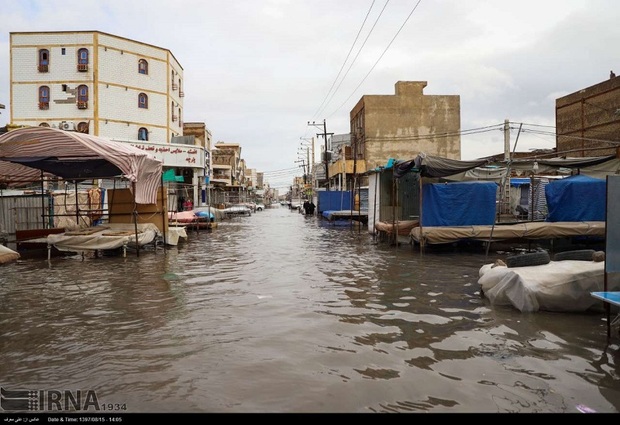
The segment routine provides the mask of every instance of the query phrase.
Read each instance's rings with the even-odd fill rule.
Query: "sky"
[[[349,134],[349,113],[363,95],[394,95],[396,81],[426,81],[425,95],[460,95],[461,114],[461,160],[470,160],[504,152],[504,135],[500,128],[507,118],[511,123],[510,151],[555,148],[555,99],[607,80],[612,70],[620,76],[620,1],[614,0],[193,0],[0,0],[0,103],[7,107],[0,111],[0,127],[8,123],[10,117],[9,32],[48,31],[101,31],[170,50],[184,69],[184,122],[205,122],[215,142],[240,143],[247,167],[263,172],[271,187],[287,188],[295,176],[302,176],[308,147],[314,138],[316,160],[323,145],[323,121],[328,133]]]

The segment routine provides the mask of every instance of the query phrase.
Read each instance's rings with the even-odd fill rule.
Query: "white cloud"
[[[346,0],[185,0],[177,2],[147,0],[35,0],[3,2],[0,14],[3,30],[0,36],[0,102],[9,107],[9,33],[14,31],[97,30],[169,49],[184,67],[184,120],[205,122],[212,132],[214,139],[240,143],[248,166],[263,171],[295,169],[300,137],[316,136],[319,131],[306,122],[327,120],[327,132],[348,133],[350,111],[363,94],[393,94],[396,80],[427,80],[426,94],[461,95],[461,126],[463,130],[501,123],[505,120],[553,126],[556,98],[607,79],[611,68],[620,72],[620,37],[620,10],[616,0],[548,0],[544,1],[422,0],[388,50],[384,52],[418,0],[391,1],[377,20],[385,2],[375,2],[372,11],[368,13],[372,1]],[[503,133],[496,131],[462,138],[463,159],[492,155],[503,151]],[[319,110],[351,50],[350,62],[359,50],[359,56],[329,103]],[[517,147],[550,147],[550,139],[521,134]],[[352,44],[367,13],[367,23],[352,51]],[[277,178],[287,184],[302,170]],[[0,110],[0,125],[7,123],[10,111]],[[317,156],[323,141],[317,140]],[[348,71],[348,61],[341,75]],[[381,61],[368,73],[382,55]]]

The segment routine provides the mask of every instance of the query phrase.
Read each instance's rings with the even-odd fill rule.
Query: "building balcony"
[[[341,159],[329,165],[329,175],[330,179],[342,174],[347,175],[351,175],[355,173],[361,174],[366,172],[366,163],[364,159],[353,160],[351,159]],[[325,177],[323,173],[323,178]]]
[[[49,72],[49,66],[47,65],[38,65],[38,71],[42,73],[46,73]]]
[[[213,175],[213,179],[224,180],[231,180],[231,176],[230,174],[222,173],[218,173],[216,171]]]
[[[78,101],[77,104],[78,109],[87,109],[88,107],[88,103],[83,101]]]
[[[49,108],[49,102],[39,102],[38,106],[40,110],[48,110]]]
[[[213,176],[210,181],[213,184],[222,184],[227,186],[231,186],[232,184],[232,182],[230,178],[228,178],[220,176],[219,177]]]
[[[77,71],[82,72],[87,72],[88,70],[88,64],[78,64],[77,67]]]

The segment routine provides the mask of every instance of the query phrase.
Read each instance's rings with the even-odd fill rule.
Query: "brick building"
[[[565,96],[556,99],[556,118],[557,152],[559,156],[576,157],[586,157],[610,155],[617,154],[620,143],[620,77],[611,74],[609,79]]]

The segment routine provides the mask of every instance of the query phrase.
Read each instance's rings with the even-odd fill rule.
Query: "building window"
[[[181,79],[179,78],[178,82],[179,86],[179,95],[180,97],[184,97],[184,93],[182,89]]]
[[[144,59],[140,59],[138,63],[138,71],[141,75],[142,74],[148,75],[148,62]]]
[[[171,104],[171,119],[174,123],[177,119],[177,116],[175,114],[175,106],[173,101]]]
[[[88,87],[85,85],[79,85],[77,88],[77,104],[79,109],[86,109],[88,104]]]
[[[84,48],[80,48],[78,51],[78,65],[77,67],[78,71],[83,72],[88,71],[89,58],[89,54],[88,49]]]
[[[142,127],[138,129],[138,140],[143,141],[148,141],[148,132],[146,128]]]
[[[41,72],[48,72],[49,70],[49,50],[45,49],[41,49],[39,50],[38,71]]]
[[[45,122],[43,122],[39,124],[39,127],[44,127],[48,128],[50,127],[49,123]]]
[[[45,110],[49,109],[50,95],[50,91],[48,86],[40,86],[39,89],[39,109]]]
[[[148,107],[148,96],[144,93],[140,93],[138,96],[138,104],[139,108],[142,108],[147,109]]]

